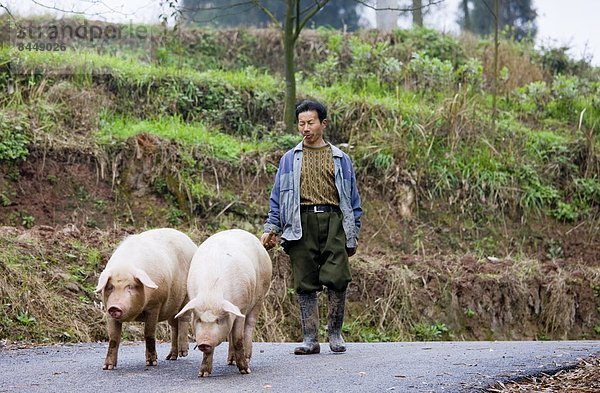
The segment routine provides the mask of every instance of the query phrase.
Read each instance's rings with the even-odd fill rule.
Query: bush
[[[480,60],[474,58],[470,58],[456,70],[456,74],[457,80],[464,84],[471,92],[480,92],[483,86],[484,80],[483,70],[483,66]]]
[[[583,95],[580,88],[581,84],[579,78],[575,76],[570,77],[562,75],[557,75],[554,79],[552,86],[552,95],[553,99],[548,105],[548,113],[553,117],[566,120],[572,120],[576,119],[582,109],[582,105],[580,103]]]
[[[579,178],[574,180],[575,188],[575,192],[577,199],[583,203],[583,204],[600,205],[600,181],[596,178]]]
[[[569,57],[567,53],[570,49],[568,46],[561,46],[563,47],[549,48],[542,47],[538,53],[537,60],[545,70],[549,72],[553,75],[557,75],[561,74],[566,75],[579,75],[589,71],[591,67],[588,61],[584,59],[579,60],[575,60]]]
[[[547,103],[550,99],[550,91],[545,82],[543,81],[536,81],[530,83],[525,86],[521,87],[516,90],[517,101],[519,108],[522,112],[536,116],[542,115]]]
[[[397,41],[396,46],[406,48],[412,52],[421,51],[430,57],[439,59],[441,61],[447,61],[456,66],[465,62],[466,58],[463,47],[457,39],[449,35],[443,34],[431,29],[422,28],[412,29],[395,30],[394,34]]]
[[[525,165],[519,168],[518,175],[521,190],[520,205],[525,210],[531,210],[539,214],[541,213],[543,209],[548,207],[559,198],[559,192],[551,185],[545,184],[540,178],[537,172],[530,165]]]
[[[415,52],[408,66],[408,70],[409,76],[417,88],[426,89],[431,89],[437,91],[443,91],[452,86],[453,78],[453,65],[448,61],[443,61],[438,58],[431,58],[424,52]]]
[[[552,216],[561,221],[566,222],[571,222],[576,220],[579,218],[579,214],[574,207],[570,204],[560,201],[559,201],[556,208],[552,212]]]
[[[25,159],[29,153],[28,149],[29,139],[25,133],[25,123],[20,119],[11,119],[2,113],[0,113],[0,161],[7,160]]]

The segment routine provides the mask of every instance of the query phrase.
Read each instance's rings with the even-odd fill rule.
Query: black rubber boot
[[[345,342],[341,335],[344,316],[346,291],[336,291],[329,289],[328,292],[328,340],[331,351],[336,352],[345,352],[346,350]]]
[[[304,339],[302,345],[294,349],[294,354],[301,355],[315,354],[320,353],[319,334],[319,314],[317,297],[317,293],[313,292],[314,293],[308,293],[298,294],[298,298],[301,316],[301,321]]]

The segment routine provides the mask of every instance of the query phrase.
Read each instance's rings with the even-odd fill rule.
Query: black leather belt
[[[302,205],[300,208],[301,212],[319,213],[330,212],[341,212],[340,208],[338,206],[332,205]]]

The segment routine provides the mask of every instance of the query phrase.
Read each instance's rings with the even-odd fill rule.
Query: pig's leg
[[[166,358],[168,360],[176,360],[179,356],[184,357],[188,355],[189,348],[188,333],[189,318],[184,317],[176,318],[171,318],[167,321],[171,327],[171,348],[170,352]]]
[[[231,335],[232,337],[232,342],[229,344],[234,346],[234,351],[235,361],[241,374],[248,374],[251,372],[248,366],[248,361],[245,354],[244,347],[244,336],[245,318],[237,317],[234,322]]]
[[[178,320],[178,355],[181,357],[187,357],[189,350],[189,341],[188,334],[190,323],[189,317],[180,317]]]
[[[257,304],[251,311],[246,314],[244,330],[244,344],[245,356],[248,362],[249,362],[252,356],[253,336],[253,331],[257,321],[257,316],[261,308],[261,304]]]
[[[121,337],[122,327],[122,323],[112,318],[109,318],[108,321],[109,345],[107,355],[103,367],[104,370],[110,370],[114,369],[117,365],[118,351]]]
[[[230,334],[228,336],[228,365],[233,365],[235,362],[235,354],[233,342],[233,336],[231,331]]]
[[[144,325],[144,334],[146,346],[146,366],[157,366],[158,362],[157,361],[156,342],[155,333],[156,327],[158,323],[158,309],[153,310],[147,310],[147,316]]]
[[[169,353],[166,358],[166,360],[177,360],[179,353],[178,346],[179,348],[179,332],[180,326],[178,320],[174,318],[169,318],[168,322],[171,327],[171,348]]]
[[[203,358],[198,376],[199,377],[207,377],[212,373],[214,348],[211,348],[210,351],[203,352]]]

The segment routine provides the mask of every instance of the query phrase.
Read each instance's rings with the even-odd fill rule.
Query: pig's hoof
[[[201,371],[198,375],[199,378],[203,378],[211,376],[210,375],[210,373],[205,371]]]
[[[116,368],[116,366],[112,364],[104,364],[103,366],[103,370],[114,370],[112,369]]]
[[[146,361],[146,366],[157,366],[158,364],[157,360],[150,360]]]
[[[188,350],[184,350],[186,351],[180,351],[179,354],[180,357],[187,357],[188,355]]]
[[[243,374],[250,374],[251,372],[252,371],[248,368],[244,369],[240,369],[240,373]]]
[[[166,357],[166,360],[177,360],[178,356],[175,354],[176,355],[170,354]]]

